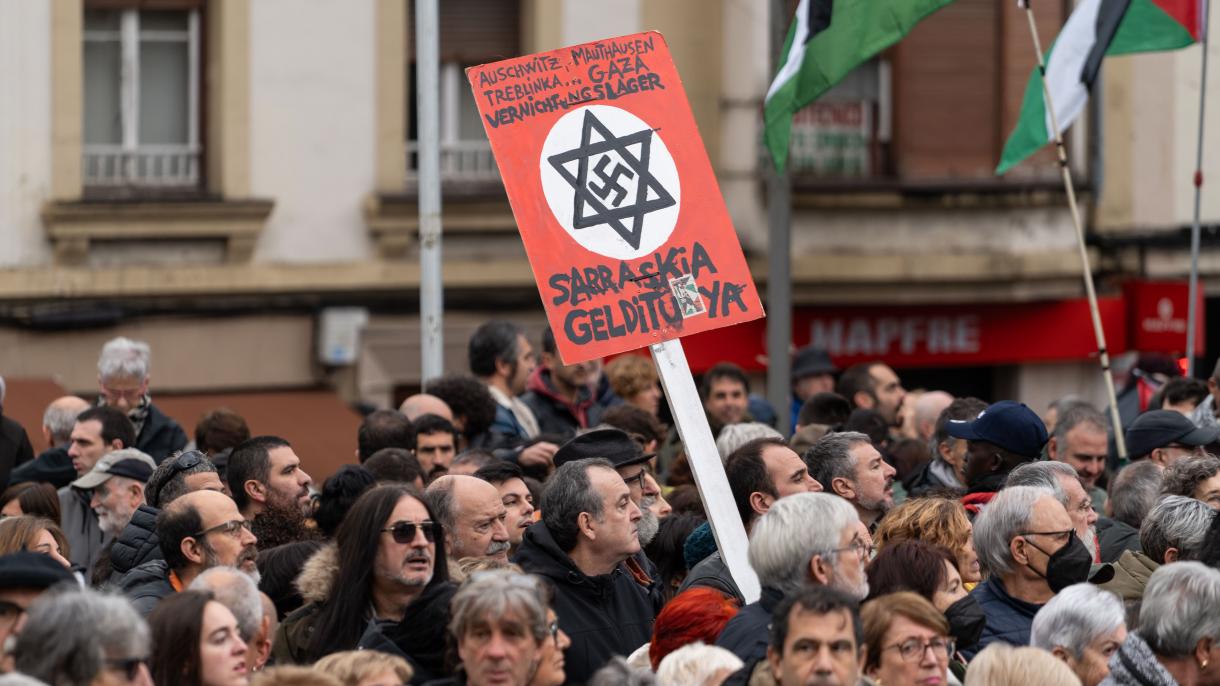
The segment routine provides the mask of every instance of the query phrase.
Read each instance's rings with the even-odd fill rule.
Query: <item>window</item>
[[[90,188],[197,188],[201,180],[201,151],[199,127],[200,97],[200,10],[146,10],[128,9],[86,9],[84,21],[83,71],[84,85],[83,167],[84,185]]]
[[[882,59],[872,59],[854,70],[838,84],[813,103],[799,110],[793,117],[790,141],[789,168],[792,174],[808,178],[831,179],[861,179],[885,175],[888,165],[886,156],[889,150],[891,118],[889,78],[889,62]]]

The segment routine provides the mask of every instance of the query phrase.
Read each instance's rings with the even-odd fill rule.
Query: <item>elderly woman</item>
[[[147,664],[150,652],[149,627],[124,597],[85,590],[76,590],[53,594],[45,594],[30,607],[27,621],[15,644],[16,670],[50,684],[70,684],[74,686],[102,686],[108,684],[129,684],[139,686],[152,686],[153,682]]]
[[[955,556],[945,547],[916,540],[908,540],[891,545],[882,550],[867,567],[870,592],[870,599],[901,591],[914,592],[930,602],[948,621],[950,634],[961,647],[972,646],[979,640],[985,625],[985,617],[976,600],[967,594],[957,570]],[[959,678],[964,674],[964,662],[958,662],[951,665]]]
[[[1215,509],[1220,509],[1220,459],[1212,455],[1185,457],[1172,464],[1164,470],[1161,494],[1166,495],[1177,495],[1197,499]]]
[[[910,592],[897,592],[866,602],[860,610],[867,650],[863,673],[885,686],[943,686],[948,683],[948,664],[955,651],[948,623],[940,612],[925,598]]]
[[[1109,658],[1116,652],[1127,636],[1123,605],[1117,596],[1086,582],[1068,587],[1060,592],[1037,612],[1031,630],[1031,645],[1047,651],[1067,664],[1080,679],[1084,686],[1096,686],[1109,675]]]
[[[1220,686],[1220,594],[1220,571],[1191,560],[1162,566],[1149,579],[1140,613],[1140,630],[1129,634],[1110,665],[1110,675],[1100,683],[1104,686]]]
[[[979,561],[972,540],[972,526],[961,503],[955,499],[935,497],[922,497],[908,500],[890,511],[879,523],[874,536],[874,542],[879,550],[903,540],[915,539],[942,546],[950,550],[955,556],[960,577],[969,589],[981,581]]]

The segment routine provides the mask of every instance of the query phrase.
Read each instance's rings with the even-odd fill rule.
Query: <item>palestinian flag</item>
[[[832,87],[859,65],[904,37],[920,21],[953,0],[800,0],[782,52],[783,62],[765,98],[765,140],[778,170],[784,169],[788,153],[792,116]]]
[[[1104,56],[1179,49],[1199,41],[1201,36],[1202,0],[1083,0],[1072,13],[1048,54],[1045,77],[1061,133],[1066,130],[1083,111]],[[1019,119],[1005,146],[996,173],[1005,173],[1054,138],[1042,88],[1042,77],[1035,66],[1027,86]]]

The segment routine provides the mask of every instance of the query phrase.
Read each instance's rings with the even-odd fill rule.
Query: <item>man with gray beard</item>
[[[650,478],[648,463],[655,455],[645,453],[639,444],[626,431],[602,425],[583,433],[561,446],[553,458],[557,468],[568,462],[592,458],[601,458],[609,460],[629,487],[631,499],[641,511],[641,518],[638,524],[638,535],[641,546],[647,546],[657,534],[660,524],[660,518],[653,507],[661,496],[655,480]]]
[[[496,487],[482,479],[465,475],[447,475],[439,478],[427,488],[424,497],[440,521],[445,534],[445,548],[452,565],[465,558],[478,557],[507,562],[510,543],[507,527],[507,510]]]
[[[136,448],[124,448],[107,454],[100,459],[89,472],[72,483],[74,488],[91,492],[90,505],[97,517],[99,527],[107,538],[118,536],[128,524],[136,510],[145,502],[145,486],[156,465],[151,457]]]

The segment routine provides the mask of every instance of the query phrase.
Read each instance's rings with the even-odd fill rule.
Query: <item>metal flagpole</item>
[[[769,233],[768,250],[767,301],[767,397],[779,416],[778,429],[786,436],[791,429],[791,382],[792,295],[790,249],[791,191],[787,172],[775,169],[773,165],[766,165]],[[769,5],[772,73],[776,72],[782,63],[786,27],[785,23],[787,0],[773,0]]]
[[[439,29],[438,0],[415,0],[417,73],[418,149],[419,208],[421,380],[425,382],[443,374],[443,344],[442,333],[443,299],[441,245],[441,197],[439,151],[440,142],[439,121]]]
[[[1200,252],[1201,216],[1201,203],[1203,179],[1202,169],[1204,144],[1204,131],[1208,68],[1208,27],[1210,0],[1202,0],[1200,8],[1202,55],[1201,92],[1200,96],[1197,141],[1196,170],[1193,179],[1195,189],[1193,221],[1191,231],[1191,258],[1186,350],[1188,365],[1187,376],[1193,376],[1195,371],[1195,344],[1197,332],[1198,262]]]
[[[1049,117],[1062,177],[1075,230],[1091,317],[1098,348],[1100,366],[1108,397],[1115,440],[1119,459],[1125,462],[1127,454],[1114,383],[1110,370],[1110,362],[1083,231],[1064,143],[1061,135],[1046,78],[1046,65],[1030,0],[1018,0],[1026,13],[1040,73],[1045,104]]]

